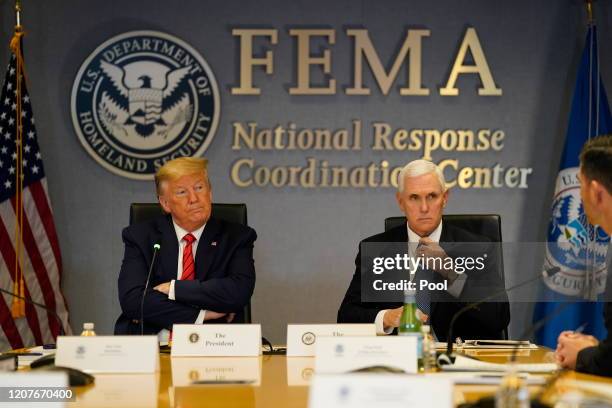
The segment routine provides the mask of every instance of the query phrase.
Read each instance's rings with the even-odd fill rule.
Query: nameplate
[[[172,380],[173,386],[180,387],[201,384],[213,385],[218,384],[226,384],[260,386],[261,382],[261,378],[262,362],[260,357],[226,357],[222,358],[216,357],[181,357],[179,358],[171,358]]]
[[[287,327],[287,357],[303,357],[315,355],[315,345],[319,337],[334,337],[357,336],[376,336],[376,328],[375,324],[315,324],[311,325],[305,324],[289,324]]]
[[[95,336],[91,337],[73,336],[59,336],[57,340],[57,349],[55,359],[55,365],[75,368],[90,373],[153,373],[159,370],[159,349],[157,336]]]
[[[370,367],[383,367],[396,370],[402,370],[407,373],[417,373],[417,345],[416,338],[407,336],[381,336],[379,337],[322,337],[317,341],[315,359],[315,373],[344,373]]]
[[[193,357],[202,356],[214,357],[223,356],[232,356],[236,357],[245,356],[257,356],[261,355],[261,326],[258,324],[223,324],[199,325],[175,324],[173,327],[173,340],[171,354],[173,357],[180,356],[189,356]]]
[[[400,407],[405,408],[419,408],[426,406],[441,408],[453,408],[453,393],[452,382],[447,379],[424,378],[407,375],[371,374],[323,375],[317,374],[313,378],[310,389],[309,402],[309,408],[369,408],[373,407],[382,408]]]

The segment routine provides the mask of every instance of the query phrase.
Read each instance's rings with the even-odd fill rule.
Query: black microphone
[[[161,247],[158,243],[153,245],[153,256],[150,265],[146,282],[144,290],[142,295],[140,309],[140,321],[141,335],[144,335],[144,304],[146,293],[147,292],[151,275],[156,258],[158,252]]]
[[[0,292],[4,293],[16,298],[23,300],[28,303],[40,308],[48,312],[53,315],[59,324],[60,331],[59,335],[63,336],[65,333],[62,321],[60,317],[56,312],[56,311],[52,309],[41,303],[32,300],[22,296],[16,294],[11,291],[5,290],[7,289],[0,288]]]
[[[505,288],[488,296],[485,297],[479,301],[468,304],[454,314],[450,322],[449,326],[446,353],[441,354],[438,358],[438,365],[446,365],[454,363],[454,357],[452,357],[453,345],[453,339],[452,335],[454,324],[459,317],[466,312],[477,307],[485,302],[508,292],[539,280],[545,277],[552,277],[561,270],[556,266],[546,270],[542,274],[535,277],[519,283],[507,289]]]

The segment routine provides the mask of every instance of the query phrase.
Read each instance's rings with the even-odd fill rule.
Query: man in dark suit
[[[355,261],[356,269],[346,294],[338,312],[338,323],[376,323],[378,334],[390,334],[399,326],[402,309],[402,302],[363,302],[361,289],[362,281],[362,246],[374,243],[410,243],[411,256],[447,260],[450,256],[454,243],[486,243],[488,238],[442,223],[442,215],[449,195],[442,171],[434,163],[424,160],[416,160],[406,165],[399,174],[397,200],[399,206],[406,216],[407,224],[368,238],[360,243],[359,252]],[[478,292],[477,283],[487,282],[498,290],[503,287],[497,268],[497,259],[491,245],[486,245],[489,255],[486,259],[480,278],[486,275],[488,279],[479,279],[469,273],[457,273],[453,268],[437,267],[433,272],[433,280],[445,281],[449,289],[430,297],[426,304],[419,304],[417,295],[418,316],[422,321],[430,323],[439,341],[446,341],[450,321],[455,313],[464,306],[467,301],[474,301],[491,293]],[[470,310],[457,320],[453,332],[455,336],[464,339],[483,339],[500,338],[510,319],[509,307],[506,296],[502,296],[500,302],[485,303],[475,310]]]
[[[159,202],[167,215],[125,228],[122,235],[125,246],[125,252],[118,282],[120,303],[122,312],[115,325],[115,334],[140,334],[141,303],[149,269],[153,259],[154,245],[159,243],[160,249],[154,264],[148,291],[144,299],[144,333],[149,334],[159,334],[162,339],[174,323],[197,324],[208,322],[220,322],[243,321],[243,308],[249,301],[254,289],[255,279],[253,248],[256,234],[254,230],[246,226],[211,218],[212,194],[207,172],[207,163],[205,159],[185,157],[169,161],[158,170],[155,179]]]
[[[580,158],[580,169],[579,173],[581,197],[586,215],[591,225],[599,225],[608,235],[612,235],[612,135],[595,137],[584,145]],[[559,337],[556,353],[557,360],[562,367],[573,369],[582,372],[599,375],[612,376],[612,248],[608,247],[608,270],[604,297],[606,301],[604,308],[604,319],[607,332],[607,338],[601,342],[592,336],[568,331],[562,332]]]

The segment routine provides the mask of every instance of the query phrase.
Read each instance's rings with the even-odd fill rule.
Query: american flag
[[[24,76],[18,72],[23,69],[23,64],[17,62],[21,46],[13,47],[19,40],[11,42],[13,50],[0,97],[0,288],[14,292],[15,280],[23,276],[23,296],[44,305],[53,310],[60,316],[65,333],[70,331],[67,307],[60,286],[62,264],[60,251],[47,189],[47,183],[37,137],[34,118]],[[12,296],[3,293],[0,299],[0,351],[10,349],[52,343],[60,331],[60,323],[54,315],[25,302],[25,317],[15,317],[11,312]],[[16,229],[19,219],[17,192],[20,187],[17,179],[18,165],[22,166],[22,192],[23,224],[20,232]],[[20,121],[22,126],[22,163],[17,163],[19,156],[17,130]],[[16,263],[16,255],[21,252],[19,266]],[[18,92],[18,79],[21,83]]]

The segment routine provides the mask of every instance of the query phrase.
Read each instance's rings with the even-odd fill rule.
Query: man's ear
[[[604,197],[607,192],[602,184],[596,180],[592,180],[589,182],[590,186],[589,192],[591,195],[591,199],[593,203],[597,206],[601,205],[604,199]]]
[[[448,201],[449,193],[450,190],[448,188],[443,194],[442,196],[443,200],[443,207],[446,207]]]
[[[400,194],[399,191],[396,191],[396,195],[395,193],[397,203],[399,208],[403,213],[402,199]]]
[[[170,213],[170,209],[168,205],[167,200],[163,196],[159,195],[158,198],[158,200],[161,206],[165,213]]]

